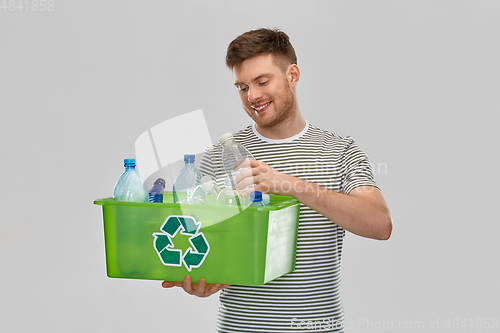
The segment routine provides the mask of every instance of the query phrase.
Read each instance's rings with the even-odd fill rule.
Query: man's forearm
[[[348,194],[336,192],[298,178],[293,177],[293,185],[290,190],[291,195],[307,206],[315,210],[329,219],[341,227],[357,235],[370,238],[384,240],[389,238],[392,230],[392,223],[389,211],[382,195],[378,188],[370,186],[362,186],[354,189]]]

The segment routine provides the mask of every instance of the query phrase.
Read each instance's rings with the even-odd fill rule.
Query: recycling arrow
[[[180,250],[173,249],[173,244],[169,237],[169,235],[165,234],[161,234],[155,233],[157,234],[153,234],[155,238],[154,242],[154,246],[160,258],[165,265],[176,266],[181,266],[181,261],[180,259],[182,255],[182,251]]]
[[[201,266],[209,252],[210,248],[209,244],[203,233],[199,231],[202,222],[197,222],[194,217],[190,216],[170,215],[165,220],[160,229],[162,233],[153,233],[154,238],[153,246],[164,266],[174,266],[181,267],[183,262],[189,272],[193,268],[197,268]],[[182,250],[174,248],[173,240],[179,231],[183,235],[192,236],[188,239],[192,246],[187,249],[182,256]]]
[[[201,223],[196,223],[196,220],[191,216],[179,216],[177,217],[182,226],[184,235],[185,234],[196,234],[198,230],[201,225]]]
[[[188,248],[185,255],[184,254],[183,260],[187,268],[190,272],[192,267],[199,267],[201,264],[203,260],[204,256],[204,254],[202,254],[191,252],[191,248]]]

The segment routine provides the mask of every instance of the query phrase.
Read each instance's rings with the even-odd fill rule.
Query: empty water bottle
[[[196,187],[191,198],[191,203],[196,204],[217,205],[217,200],[218,196],[221,191],[217,185],[215,184],[210,176],[203,176],[200,181],[200,185]]]
[[[173,189],[173,197],[174,203],[181,203],[183,204],[190,203],[190,200],[195,189],[200,183],[201,176],[202,176],[200,172],[194,164],[195,159],[195,155],[190,154],[186,154],[184,157],[185,166],[183,168],[180,172],[174,184]]]
[[[162,203],[163,203],[163,193],[166,186],[166,183],[164,179],[160,178],[158,178],[154,183],[153,187],[150,189],[149,194],[149,202]]]
[[[249,206],[255,206],[259,207],[264,206],[262,194],[260,191],[252,191],[250,194],[250,202]]]
[[[143,188],[143,184],[141,178],[139,174],[135,168],[136,166],[135,159],[124,159],[125,171],[121,175],[117,181],[115,185],[113,199],[115,201],[138,202],[147,202],[147,197],[146,192]]]
[[[225,184],[225,188],[219,193],[217,200],[218,205],[235,206],[240,206],[244,205],[244,201],[242,193],[237,189],[233,186],[235,179],[231,180],[229,177],[224,179]]]
[[[242,145],[236,141],[231,133],[227,133],[222,135],[219,139],[219,141],[223,148],[222,156],[222,160],[224,168],[230,180],[233,180],[242,168],[243,169],[248,168],[248,166],[239,167],[235,172],[234,168],[236,164],[246,158],[250,159],[254,159],[253,155]],[[254,187],[253,183],[241,190],[245,191]],[[234,188],[236,184],[234,182],[233,186]]]

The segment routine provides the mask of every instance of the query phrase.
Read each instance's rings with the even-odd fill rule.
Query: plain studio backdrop
[[[499,223],[498,132],[500,100],[500,2],[492,1],[122,1],[0,0],[1,219],[0,224],[0,332],[138,332],[166,330],[170,332],[214,332],[219,295],[203,299],[187,295],[180,289],[162,289],[160,281],[113,279],[106,277],[101,206],[94,205],[92,200],[111,196],[115,182],[123,170],[123,159],[134,157],[134,141],[150,127],[187,112],[203,109],[212,142],[225,132],[236,131],[250,124],[233,86],[233,76],[224,63],[226,47],[233,38],[250,29],[275,26],[288,33],[297,53],[301,77],[297,88],[299,104],[304,117],[311,123],[344,136],[353,136],[371,159],[377,180],[389,204],[395,225],[391,239],[383,242],[346,234],[342,265],[342,295],[348,332],[400,330],[480,331],[498,328],[500,317]],[[183,137],[174,137],[170,145],[182,144]],[[186,123],[185,137],[196,136]]]

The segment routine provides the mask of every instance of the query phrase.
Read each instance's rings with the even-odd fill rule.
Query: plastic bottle
[[[217,198],[217,205],[236,206],[242,206],[244,203],[243,195],[239,190],[233,187],[234,179],[232,181],[229,177],[224,179],[225,184],[225,188],[221,191]]]
[[[252,191],[250,194],[250,202],[249,206],[253,206],[260,207],[264,206],[262,194],[260,191]]]
[[[238,170],[234,171],[233,169],[236,163],[242,160],[247,158],[254,159],[253,155],[242,145],[236,141],[231,133],[227,133],[220,136],[219,141],[223,149],[222,156],[222,160],[224,168],[230,180],[233,181],[240,170],[248,168],[248,166],[243,167]],[[241,191],[245,191],[254,187],[253,183],[252,185],[246,187]],[[235,187],[236,183],[234,183],[232,187]]]
[[[203,176],[200,181],[200,185],[196,187],[191,197],[191,204],[198,204],[217,205],[217,200],[218,196],[221,191],[217,185],[215,184],[210,176]]]
[[[166,183],[164,179],[160,178],[158,178],[154,183],[153,187],[150,189],[149,194],[149,202],[163,203],[163,193],[166,186]]]
[[[138,202],[147,202],[147,192],[143,188],[143,184],[141,178],[139,174],[135,168],[136,166],[135,159],[124,159],[125,171],[121,175],[117,181],[115,185],[113,199],[115,201]]]
[[[173,189],[173,197],[174,203],[180,203],[184,204],[189,203],[192,195],[195,189],[200,183],[201,173],[194,164],[195,159],[195,155],[190,154],[186,154],[184,157],[185,166],[183,168],[180,172],[174,184]]]

